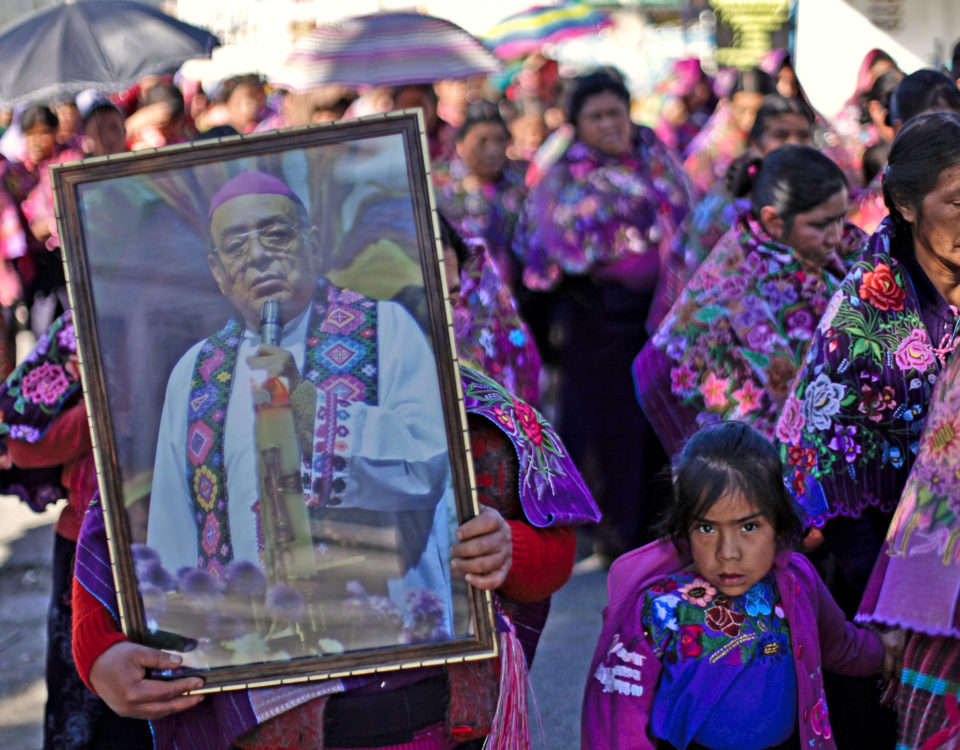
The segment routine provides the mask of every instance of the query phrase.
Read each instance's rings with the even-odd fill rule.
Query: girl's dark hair
[[[751,68],[753,69],[742,70],[738,73],[729,97],[741,92],[759,93],[765,96],[776,93],[776,82],[774,78],[760,68]]]
[[[925,114],[914,117],[901,129],[892,143],[882,181],[884,201],[895,226],[897,237],[908,241],[912,236],[911,227],[897,208],[897,204],[912,206],[919,220],[924,198],[933,190],[943,170],[960,163],[960,114],[951,111]]]
[[[575,126],[585,103],[590,97],[603,93],[612,93],[625,103],[629,109],[630,95],[622,79],[607,71],[603,70],[576,77],[571,83],[567,100],[566,108],[570,122]]]
[[[37,125],[43,125],[55,130],[59,127],[59,119],[52,109],[44,103],[36,102],[29,105],[23,112],[20,119],[20,124],[21,130],[25,132]]]
[[[942,73],[931,69],[922,69],[904,77],[896,87],[890,97],[889,115],[891,123],[899,121],[904,124],[921,113],[933,110],[950,110],[960,112],[960,93],[955,82]]]
[[[890,115],[890,101],[892,95],[904,77],[901,71],[894,69],[887,72],[877,78],[870,91],[865,98],[861,120],[862,124],[869,124],[871,120],[868,106],[871,101],[878,101],[887,110],[885,125],[892,126],[892,121]]]
[[[410,89],[424,93],[433,104],[437,105],[439,101],[438,95],[434,87],[431,83],[419,83],[417,84],[404,84],[394,87],[392,91],[392,99],[395,100],[404,91]]]
[[[251,73],[233,76],[225,80],[222,84],[219,99],[221,102],[226,103],[232,95],[240,86],[245,85],[252,87],[256,90],[263,86],[263,80],[260,75]]]
[[[735,163],[727,175],[727,189],[733,197],[750,196],[753,215],[759,219],[763,206],[771,206],[784,221],[785,232],[789,234],[795,217],[818,206],[842,189],[849,187],[847,179],[840,168],[830,159],[812,147],[792,144],[786,144],[774,150],[764,159],[757,157],[743,159]]]
[[[679,548],[685,543],[696,520],[703,519],[718,500],[733,493],[741,494],[754,505],[773,526],[778,538],[790,544],[802,538],[803,526],[799,510],[784,484],[782,463],[775,447],[755,429],[742,422],[725,421],[702,428],[689,439],[681,452],[674,460],[672,469],[674,503],[662,519],[661,532],[669,536]]]
[[[785,97],[779,94],[771,94],[764,97],[761,107],[757,111],[756,118],[750,132],[749,137],[752,142],[758,143],[772,119],[785,114],[793,114],[802,116],[813,125],[815,119],[813,111],[802,99],[795,97]]]
[[[497,105],[487,101],[479,101],[469,104],[466,110],[464,122],[457,132],[456,140],[461,141],[465,138],[471,128],[482,123],[494,123],[500,125],[509,137],[509,131]]]
[[[456,255],[459,267],[462,269],[469,257],[469,251],[461,235],[443,213],[438,211],[438,219],[440,231],[441,242],[444,247],[450,247]]]

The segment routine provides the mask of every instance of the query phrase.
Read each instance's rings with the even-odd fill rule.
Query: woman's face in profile
[[[937,263],[955,271],[960,268],[960,162],[944,169],[940,174],[933,188],[924,198],[919,213],[911,207],[898,207],[906,220],[911,224],[915,250],[918,255],[932,256]]]
[[[848,190],[843,188],[826,200],[808,211],[796,214],[788,230],[778,232],[780,236],[771,232],[781,243],[793,249],[795,255],[807,265],[814,268],[821,268],[825,266],[830,257],[841,248],[844,222],[848,207]]]
[[[588,97],[582,107],[576,123],[577,134],[580,140],[587,145],[611,156],[620,156],[626,153],[631,147],[632,124],[629,118],[628,104],[612,92],[605,91]]]

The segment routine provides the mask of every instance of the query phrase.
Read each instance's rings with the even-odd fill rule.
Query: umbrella
[[[0,30],[0,99],[10,106],[31,100],[52,98],[94,88],[114,91],[128,87],[144,76],[173,70],[188,59],[208,56],[218,41],[213,34],[180,21],[142,3],[125,0],[82,0],[52,7],[27,16]]]
[[[477,39],[455,24],[447,20],[415,13],[392,12],[359,16],[320,26],[297,39],[283,67],[274,78],[274,82],[301,91],[332,83],[348,86],[394,86],[490,74],[500,69],[499,60]]]
[[[497,56],[505,61],[529,55],[542,49],[544,45],[598,32],[614,24],[608,15],[582,2],[565,2],[559,5],[538,5],[504,18],[485,35],[484,39]]]

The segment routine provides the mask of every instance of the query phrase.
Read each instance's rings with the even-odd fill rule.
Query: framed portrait
[[[247,137],[235,137],[62,165],[54,174],[60,229],[123,631],[134,641],[183,655],[175,676],[198,674],[210,690],[292,682],[492,657],[496,652],[491,597],[451,575],[449,560],[456,527],[478,510],[447,294],[419,112],[407,112]]]

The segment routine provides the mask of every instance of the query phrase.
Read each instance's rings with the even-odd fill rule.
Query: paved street
[[[4,750],[35,750],[41,746],[43,705],[45,700],[43,680],[43,663],[45,644],[45,620],[49,594],[53,525],[60,507],[38,516],[13,498],[0,497],[0,747]],[[578,747],[580,697],[591,655],[600,627],[600,611],[605,601],[605,572],[591,568],[589,562],[578,567],[570,583],[555,596],[552,610],[531,674],[542,733],[538,747],[553,750],[569,750]]]

